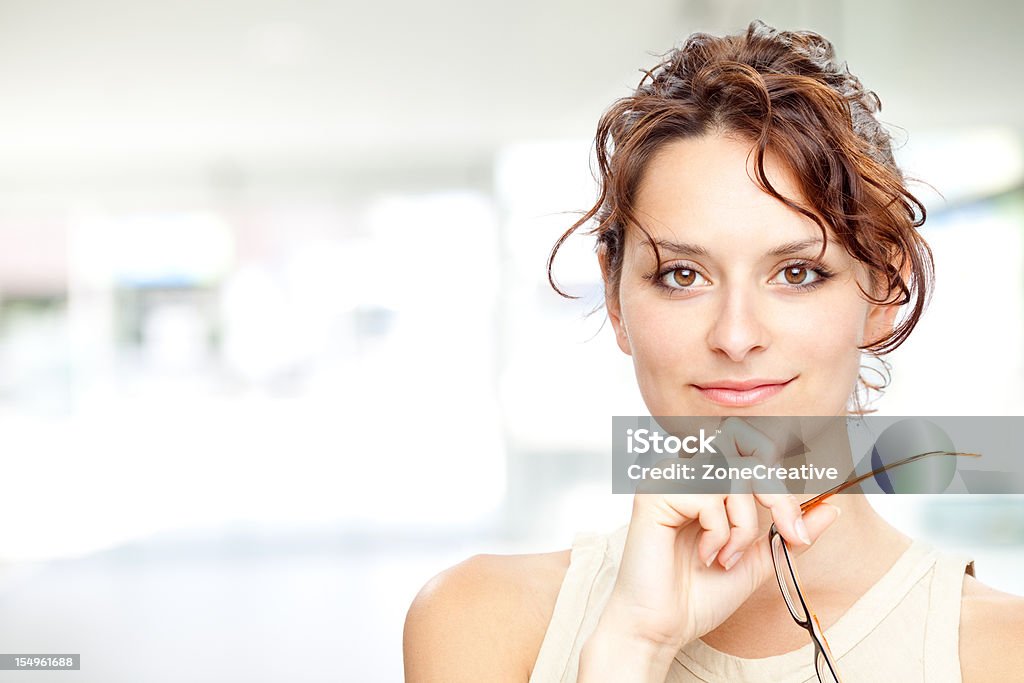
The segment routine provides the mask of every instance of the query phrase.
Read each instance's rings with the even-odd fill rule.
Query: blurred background
[[[1024,91],[1011,85],[1024,62],[1024,5],[1015,2],[747,1],[676,0],[524,2],[355,3],[314,0],[193,2],[0,0],[0,594],[0,650],[7,653],[82,653],[81,672],[0,672],[1,681],[401,681],[401,630],[408,604],[430,576],[473,554],[566,549],[576,531],[608,531],[628,521],[630,497],[610,495],[609,416],[645,414],[628,358],[616,349],[599,304],[599,275],[590,240],[570,239],[555,264],[555,278],[579,300],[561,299],[546,284],[545,260],[552,243],[594,199],[589,147],[599,115],[668,50],[694,31],[737,32],[757,17],[781,28],[818,30],[880,98],[905,171],[933,186],[912,185],[930,209],[924,233],[936,252],[938,285],[932,307],[910,341],[892,355],[893,383],[877,407],[885,415],[1024,415]],[[1002,589],[1024,594],[1024,501],[1019,497],[903,497],[873,501],[901,529],[976,558],[978,578]]]

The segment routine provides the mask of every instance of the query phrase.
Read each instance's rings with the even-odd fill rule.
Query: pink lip
[[[795,378],[787,380],[773,380],[761,379],[739,382],[727,381],[717,382],[713,385],[704,386],[694,385],[705,398],[720,405],[729,406],[746,406],[758,404],[777,394],[790,382]]]

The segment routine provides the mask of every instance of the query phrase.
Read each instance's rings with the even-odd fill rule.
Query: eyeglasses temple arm
[[[806,511],[830,496],[857,484],[862,481],[889,469],[926,457],[934,455],[946,455],[972,457],[981,457],[980,453],[967,453],[944,451],[929,451],[912,456],[894,463],[889,463],[841,484],[809,499],[800,505],[802,511]]]

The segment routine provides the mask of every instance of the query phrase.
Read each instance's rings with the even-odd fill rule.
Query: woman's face
[[[662,263],[656,263],[653,250],[639,231],[628,228],[618,300],[608,300],[608,310],[620,348],[632,356],[640,390],[651,415],[844,415],[861,366],[858,346],[880,338],[892,329],[896,306],[873,306],[859,293],[857,281],[869,292],[868,271],[831,238],[821,262],[815,259],[821,248],[821,229],[810,219],[785,206],[755,185],[751,144],[717,134],[666,143],[649,162],[637,193],[637,217],[659,245]],[[782,195],[803,202],[791,174],[770,153],[764,158],[767,178]]]

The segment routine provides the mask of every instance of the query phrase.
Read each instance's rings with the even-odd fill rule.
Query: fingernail
[[[795,530],[798,536],[804,544],[811,545],[811,540],[802,517],[797,519],[795,526]]]
[[[709,568],[717,558],[719,553],[720,553],[721,549],[718,549],[715,553],[710,556],[706,563],[706,567]]]
[[[731,556],[726,562],[724,566],[726,570],[731,569],[741,558],[743,554],[743,551],[738,551]]]

